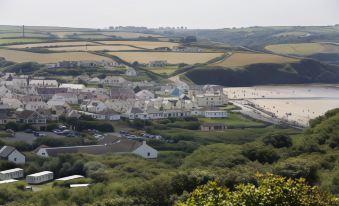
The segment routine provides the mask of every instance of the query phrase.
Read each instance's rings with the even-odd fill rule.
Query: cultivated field
[[[0,45],[3,44],[11,44],[22,43],[26,43],[43,42],[47,40],[45,39],[29,38],[15,38],[13,39],[0,39]]]
[[[5,32],[3,33],[1,31],[0,35],[0,38],[13,38],[13,37],[15,38],[22,37],[22,33],[20,32],[7,32],[9,33]],[[47,37],[49,36],[45,34],[35,33],[25,33],[25,38],[34,37]]]
[[[161,47],[167,47],[172,48],[179,45],[178,43],[168,42],[160,42],[142,41],[97,41],[103,44],[116,44],[127,45],[139,47],[147,49],[153,49]]]
[[[100,51],[104,50],[111,51],[118,51],[135,50],[141,50],[139,49],[134,47],[122,45],[106,45],[108,46],[103,45],[100,45],[96,46],[79,46],[61,47],[57,47],[49,48],[50,51]]]
[[[212,59],[222,55],[222,53],[185,53],[163,52],[109,52],[109,54],[117,56],[122,59],[131,63],[136,61],[140,63],[148,63],[151,61],[161,60],[165,60],[169,63],[171,64],[175,64],[184,63],[189,64],[204,63]]]
[[[91,42],[82,41],[78,41],[76,42],[62,42],[44,43],[31,44],[27,44],[13,45],[7,47],[12,48],[27,48],[50,47],[56,47],[69,46],[92,45],[98,45],[98,44]]]
[[[276,53],[285,54],[306,55],[310,55],[318,53],[339,53],[339,46],[334,45],[332,44],[312,43],[300,43],[298,44],[284,44],[270,45],[265,47],[265,49]]]
[[[6,58],[6,60],[20,63],[23,62],[28,62],[49,63],[53,63],[61,61],[86,61],[84,60],[100,61],[102,60],[111,61],[111,59],[92,54],[85,52],[73,52],[57,53],[53,53],[45,54],[28,52],[12,50],[0,49],[0,57],[2,57]]]
[[[213,64],[214,66],[231,67],[240,67],[252,64],[265,63],[282,63],[295,62],[299,61],[298,59],[290,58],[277,55],[268,54],[252,53],[242,53],[238,52],[240,53],[235,53],[231,55],[231,56],[224,59],[223,61]]]
[[[114,32],[106,31],[108,32],[92,31],[86,31],[88,32],[80,31],[60,31],[56,32],[52,32],[52,34],[62,38],[72,35],[77,34],[79,34],[79,37],[87,38],[89,38],[82,35],[101,35],[108,36],[105,38],[108,38],[114,36],[124,38],[132,38],[147,37],[151,36],[152,37],[161,37],[161,35],[151,34],[138,33],[128,32]]]

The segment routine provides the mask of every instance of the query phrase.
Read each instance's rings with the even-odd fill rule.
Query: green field
[[[12,44],[25,43],[42,42],[47,41],[46,39],[32,38],[15,38],[11,39],[0,39],[0,45],[3,44],[1,45],[8,44]]]
[[[146,67],[145,69],[149,71],[151,71],[158,74],[165,75],[169,75],[173,73],[177,70],[180,69],[176,66],[169,66],[165,67]]]
[[[204,123],[222,123],[229,127],[237,128],[248,127],[263,127],[266,125],[265,123],[250,119],[243,116],[239,114],[230,112],[228,117],[224,118],[199,118],[200,121]]]
[[[317,43],[299,43],[297,44],[279,44],[266,46],[265,49],[276,53],[285,54],[290,54],[306,56],[318,53],[339,53],[339,46],[331,44]]]

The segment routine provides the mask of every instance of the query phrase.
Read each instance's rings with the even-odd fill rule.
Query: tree
[[[276,148],[288,147],[292,146],[292,140],[289,136],[282,134],[271,134],[267,136],[266,136],[263,138],[263,142],[267,145],[271,145]]]
[[[259,185],[249,184],[241,184],[237,185],[234,191],[230,191],[227,187],[220,186],[215,182],[209,182],[208,184],[199,187],[193,191],[187,200],[176,203],[176,206],[201,206],[205,205],[214,206],[235,205],[258,206],[256,205],[266,206],[270,206],[274,205],[285,206],[295,205],[300,206],[332,206],[339,205],[339,199],[327,193],[320,191],[318,187],[314,187],[307,185],[305,179],[297,179],[295,180],[269,174],[264,175],[258,174],[256,178]]]

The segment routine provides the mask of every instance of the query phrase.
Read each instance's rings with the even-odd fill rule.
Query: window
[[[150,152],[148,152],[147,154],[148,158],[150,156]]]
[[[15,163],[17,160],[17,158],[14,158]]]

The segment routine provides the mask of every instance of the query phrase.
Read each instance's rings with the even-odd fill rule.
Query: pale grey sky
[[[110,26],[128,25],[154,27],[165,26],[186,26],[190,28],[215,28],[280,25],[282,26],[289,25],[328,25],[339,24],[339,0],[0,0],[0,25],[33,25],[83,27],[102,28]]]

